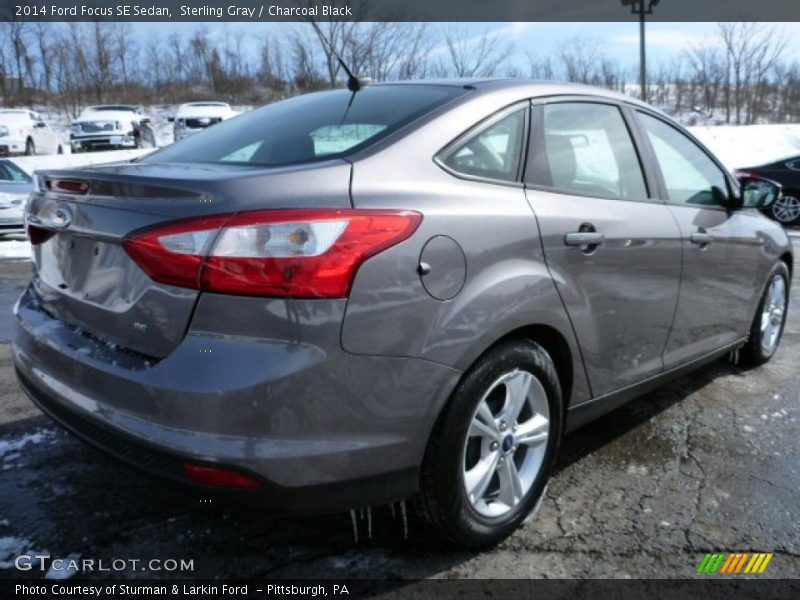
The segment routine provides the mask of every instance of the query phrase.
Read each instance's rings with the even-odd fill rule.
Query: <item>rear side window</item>
[[[526,174],[526,182],[574,194],[623,199],[647,199],[647,190],[639,159],[629,131],[618,107],[612,105],[576,102],[547,104],[542,109],[542,122],[538,132],[533,132],[532,139],[535,149],[532,153]]]
[[[468,92],[461,87],[428,85],[382,85],[367,87],[354,94],[346,90],[337,90],[304,95],[262,107],[216,125],[147,156],[142,162],[226,163],[259,166],[287,165],[343,156],[366,147],[455,98]]]
[[[661,120],[644,113],[638,113],[655,153],[665,182],[669,201],[675,204],[699,206],[725,206],[728,195],[727,178],[723,171],[699,146],[683,133]]]
[[[480,128],[447,152],[441,159],[442,163],[452,170],[465,175],[511,182],[516,181],[521,157],[527,107],[521,108],[485,127]]]

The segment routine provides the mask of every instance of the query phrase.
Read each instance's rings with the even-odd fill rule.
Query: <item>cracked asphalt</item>
[[[749,372],[720,361],[645,396],[564,438],[559,464],[538,515],[497,548],[483,553],[459,551],[439,541],[409,505],[406,538],[399,505],[371,509],[371,539],[367,514],[356,515],[357,543],[350,514],[303,518],[274,516],[209,503],[130,470],[71,437],[39,412],[21,393],[14,379],[9,345],[10,309],[30,274],[29,262],[0,259],[0,577],[19,577],[7,562],[14,552],[45,552],[57,557],[157,559],[182,558],[195,561],[190,577],[364,578],[690,577],[706,551],[762,551],[776,554],[764,576],[800,578],[800,339],[800,301],[795,290],[783,343],[772,363]],[[131,570],[115,574],[131,577],[176,577],[175,573]],[[43,571],[32,571],[28,576],[41,578]]]

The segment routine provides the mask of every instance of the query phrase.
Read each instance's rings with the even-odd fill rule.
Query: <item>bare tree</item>
[[[451,26],[443,28],[445,60],[438,64],[439,74],[446,76],[451,75],[457,77],[482,77],[495,75],[499,67],[512,54],[512,46],[498,41],[496,32],[491,32],[487,29],[477,35],[460,26]]]

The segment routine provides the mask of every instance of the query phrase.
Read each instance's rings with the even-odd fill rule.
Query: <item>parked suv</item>
[[[200,132],[209,127],[237,115],[226,102],[218,102],[204,101],[183,104],[179,106],[175,116],[169,119],[174,125],[174,140],[178,141],[194,133]]]
[[[155,140],[154,133],[150,125],[150,118],[140,112],[137,107],[126,105],[102,105],[88,107],[72,122],[70,140],[73,152],[114,149],[155,147]]]
[[[636,100],[591,87],[514,81],[460,81],[379,85],[305,95],[248,112],[128,164],[41,172],[26,215],[37,274],[15,308],[14,360],[22,387],[42,409],[77,435],[138,467],[202,488],[204,495],[225,490],[266,510],[334,511],[418,496],[425,515],[450,538],[469,547],[487,546],[509,534],[534,510],[548,480],[564,433],[674,377],[738,350],[739,359],[755,366],[773,357],[783,330],[794,257],[784,229],[757,211],[778,197],[779,187],[765,180],[736,181],[700,143],[667,116]]]
[[[58,154],[64,153],[60,137],[42,118],[38,113],[25,109],[0,109],[0,154],[7,156],[15,155]]]

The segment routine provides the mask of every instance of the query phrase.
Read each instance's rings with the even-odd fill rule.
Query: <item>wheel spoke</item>
[[[470,426],[468,435],[471,437],[484,437],[493,440],[497,438],[498,434],[496,428],[481,421],[477,415],[476,415]],[[493,419],[490,423],[494,424]]]
[[[549,433],[549,420],[541,414],[538,414],[522,423],[518,427],[515,433],[517,444],[529,446],[536,446],[546,441]]]
[[[472,428],[477,423],[490,433],[488,435],[491,437],[496,437],[499,435],[499,431],[495,417],[485,400],[482,400],[477,407],[473,422],[470,428],[470,435],[481,435],[472,433]]]
[[[498,474],[500,485],[499,489],[498,500],[507,506],[512,507],[516,505],[521,499],[523,495],[522,483],[516,465],[510,455],[499,468]]]
[[[529,396],[533,379],[533,375],[525,371],[517,371],[505,381],[506,391],[506,403],[503,412],[505,419],[509,422],[513,422],[517,420]]]
[[[496,452],[482,458],[474,467],[465,473],[465,485],[471,502],[475,503],[483,497],[491,481],[497,466],[499,458],[499,454]]]

